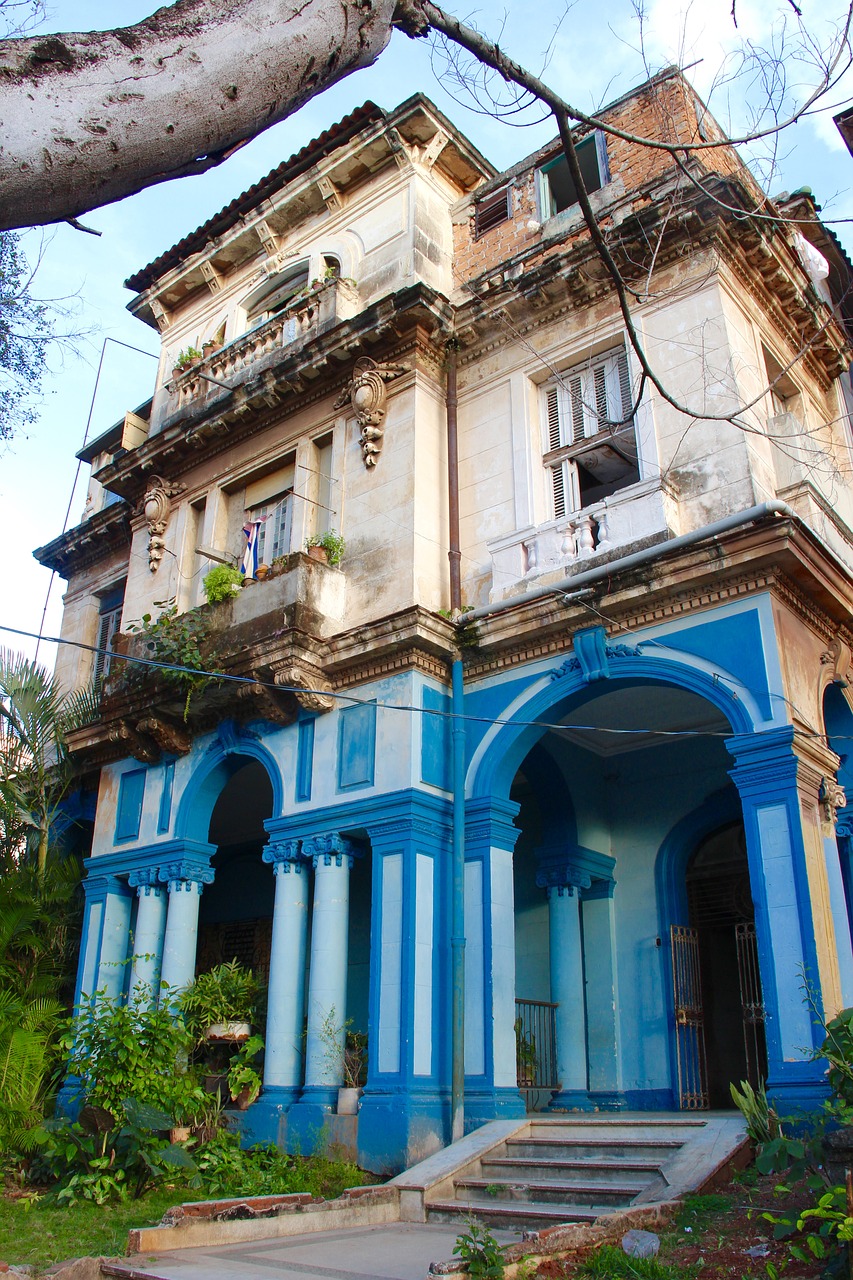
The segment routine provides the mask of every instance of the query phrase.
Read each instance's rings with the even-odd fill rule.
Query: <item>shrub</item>
[[[231,598],[241,590],[244,581],[244,577],[240,570],[232,565],[215,565],[205,576],[203,580],[203,587],[208,603],[214,604]]]
[[[198,976],[178,997],[178,1006],[193,1044],[197,1045],[203,1042],[207,1028],[212,1024],[234,1022],[254,1023],[261,994],[261,985],[250,970],[234,960],[216,966],[211,970]]]
[[[325,550],[328,562],[331,566],[338,566],[343,556],[345,548],[345,541],[339,532],[330,530],[321,535],[314,535],[307,540],[306,547],[319,546]]]

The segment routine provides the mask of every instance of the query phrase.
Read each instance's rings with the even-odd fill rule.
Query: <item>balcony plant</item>
[[[202,353],[195,346],[191,345],[180,351],[175,359],[173,370],[174,374],[180,374],[200,361],[202,357]]]
[[[333,530],[329,530],[322,534],[314,534],[306,540],[306,549],[311,556],[333,566],[339,565],[345,550],[345,542],[341,534]]]
[[[204,576],[202,585],[208,604],[215,604],[231,598],[241,590],[245,580],[243,575],[239,569],[231,565],[217,564]]]
[[[232,960],[198,976],[179,997],[177,1003],[185,1024],[196,1045],[202,1045],[206,1041],[232,1043],[241,1043],[249,1040],[261,992],[260,984],[249,969]]]
[[[141,621],[127,624],[127,632],[143,636],[147,657],[165,665],[159,674],[167,685],[175,686],[185,698],[184,720],[188,720],[191,698],[202,691],[216,678],[203,655],[201,647],[209,637],[205,620],[196,609],[179,615],[175,601],[154,601],[162,610],[155,620],[150,613],[143,614]],[[143,689],[150,679],[150,668],[128,663],[125,667],[124,681],[129,688]]]
[[[253,1035],[246,1040],[231,1060],[228,1073],[228,1088],[231,1099],[240,1110],[245,1110],[258,1097],[262,1084],[262,1078],[253,1063],[264,1047],[264,1041],[259,1035]]]

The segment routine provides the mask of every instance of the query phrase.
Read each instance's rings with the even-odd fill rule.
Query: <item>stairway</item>
[[[603,1115],[537,1116],[457,1171],[423,1197],[427,1222],[457,1222],[462,1218],[474,1218],[489,1226],[521,1231],[570,1222],[591,1222],[599,1216],[635,1205],[669,1199],[683,1191],[684,1175],[707,1165],[703,1155],[718,1153],[719,1142],[712,1117],[711,1116]]]

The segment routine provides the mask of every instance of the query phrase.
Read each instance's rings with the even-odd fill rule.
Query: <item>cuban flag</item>
[[[263,521],[259,519],[249,522],[242,527],[247,540],[241,563],[241,571],[245,577],[256,577],[258,565],[258,537]]]

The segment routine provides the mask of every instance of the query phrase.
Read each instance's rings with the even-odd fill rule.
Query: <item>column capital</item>
[[[573,843],[562,844],[554,843],[540,847],[537,851],[538,863],[536,878],[537,885],[548,890],[552,888],[589,891],[595,883],[612,883],[612,874],[616,861],[609,856]]]
[[[508,800],[500,800],[489,797],[478,797],[466,803],[465,828],[466,845],[478,844],[513,851],[521,830],[513,822],[520,808],[516,802]]]
[[[334,832],[304,840],[302,844],[302,854],[306,859],[310,859],[315,870],[320,866],[344,866],[343,859],[347,860],[346,865],[351,869],[355,858],[363,856],[363,851],[355,842],[339,833]]]
[[[165,864],[159,868],[159,880],[168,884],[170,892],[176,890],[180,892],[183,886],[184,891],[190,891],[188,886],[195,885],[200,893],[205,884],[210,884],[214,879],[214,870],[210,865],[197,859],[187,858],[181,858]]]
[[[273,865],[274,872],[278,873],[283,864],[295,864],[293,869],[297,871],[301,870],[300,864],[301,854],[301,842],[297,839],[274,840],[270,839],[262,851],[262,861]],[[283,869],[287,872],[291,869],[289,865],[284,865]]]
[[[159,869],[156,865],[132,870],[128,876],[128,883],[132,888],[136,888],[139,896],[150,889],[158,887],[159,881]]]

